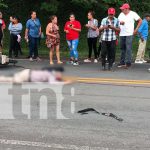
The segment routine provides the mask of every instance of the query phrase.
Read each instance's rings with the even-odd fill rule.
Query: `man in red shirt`
[[[70,21],[67,21],[64,28],[64,32],[66,33],[66,38],[70,51],[70,60],[71,64],[75,65],[79,65],[78,60],[78,51],[77,49],[79,41],[79,32],[81,32],[81,25],[79,21],[75,20],[75,16],[74,14],[70,14]]]

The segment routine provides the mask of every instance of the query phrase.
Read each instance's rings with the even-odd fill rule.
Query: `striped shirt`
[[[102,41],[113,41],[117,39],[116,34],[116,32],[114,30],[110,29],[104,29],[102,39]],[[101,23],[101,27],[111,25],[117,28],[121,27],[119,25],[119,20],[118,19],[114,17],[112,21],[109,20],[108,17],[106,18],[104,18]]]
[[[8,28],[11,34],[17,35],[21,33],[22,29],[23,28],[21,23],[15,24],[17,25],[13,24],[12,25],[12,21],[9,25],[9,28]]]

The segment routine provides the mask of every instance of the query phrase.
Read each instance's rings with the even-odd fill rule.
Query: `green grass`
[[[86,58],[88,54],[87,37],[87,31],[84,29],[83,29],[80,36],[80,40],[78,49],[79,53],[80,60],[81,59]],[[61,32],[61,46],[60,50],[61,54],[61,57],[65,59],[69,57],[69,50],[66,42],[65,35],[62,30]],[[47,57],[48,59],[49,55],[49,49],[47,48],[45,43],[45,39],[42,39],[41,42],[41,46],[39,48],[39,55],[43,57]],[[3,52],[8,55],[9,45],[9,33],[7,30],[5,33],[4,44],[4,48]],[[28,46],[24,39],[23,38],[25,36],[22,36],[22,39],[23,39],[21,45],[22,45],[22,49],[25,57],[28,56]],[[138,37],[135,37],[133,43],[133,58],[135,58],[138,48]],[[118,45],[117,47],[116,54],[116,58],[119,59],[120,57],[120,49]],[[149,59],[149,51],[146,51],[146,58]],[[149,47],[150,40],[148,40],[147,47]]]

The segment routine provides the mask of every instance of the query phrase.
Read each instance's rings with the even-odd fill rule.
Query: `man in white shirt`
[[[122,12],[119,16],[118,18],[120,22],[120,30],[121,28],[120,37],[120,42],[121,46],[120,44],[121,50],[121,56],[120,65],[119,63],[118,67],[123,67],[127,68],[131,66],[132,56],[132,47],[133,35],[137,34],[137,32],[142,22],[142,20],[139,15],[135,12],[131,11],[130,8],[129,4],[122,4],[124,5],[120,8],[122,11]],[[138,23],[137,27],[134,30],[134,26],[136,20]]]

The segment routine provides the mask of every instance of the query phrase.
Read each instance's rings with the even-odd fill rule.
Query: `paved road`
[[[96,83],[92,84],[84,83],[77,83],[65,86],[62,90],[64,99],[62,105],[62,112],[64,116],[71,119],[63,120],[56,119],[57,115],[56,111],[57,105],[56,95],[59,94],[58,90],[55,96],[54,90],[43,91],[43,95],[49,95],[48,100],[48,120],[39,120],[39,112],[38,93],[32,90],[32,114],[31,119],[25,119],[20,112],[20,98],[18,98],[19,93],[16,91],[15,103],[14,103],[16,119],[12,120],[0,120],[0,150],[7,150],[60,150],[60,149],[67,150],[71,149],[74,150],[149,150],[150,148],[150,90],[149,86],[141,85],[142,86],[132,85],[121,85],[109,84],[105,85]],[[104,78],[124,80],[150,80],[150,76],[147,71],[148,65],[138,65],[134,66],[129,70],[117,70],[114,72],[104,72],[100,71],[99,64],[95,65],[82,64],[80,67],[75,67],[68,65],[65,66],[67,75],[85,78]],[[90,113],[86,115],[81,115],[77,113],[77,111],[86,108],[93,108],[100,112],[113,113],[125,120],[122,123],[114,119],[94,113]],[[0,100],[1,100],[0,110],[4,110],[2,102],[8,104],[10,100],[4,90],[7,89],[8,85],[1,84],[0,87],[2,92]],[[28,68],[39,68],[42,66],[46,66],[47,60],[40,63],[33,62],[31,65],[29,62],[20,61],[18,65],[21,66],[28,66]],[[20,70],[22,69],[18,67],[17,68],[9,67],[9,70],[4,68],[0,71],[0,74],[8,75]],[[23,99],[25,108],[29,106],[29,95]],[[26,87],[41,87],[44,85],[22,85]],[[17,84],[14,88],[19,88]],[[45,103],[44,99],[41,104]]]

